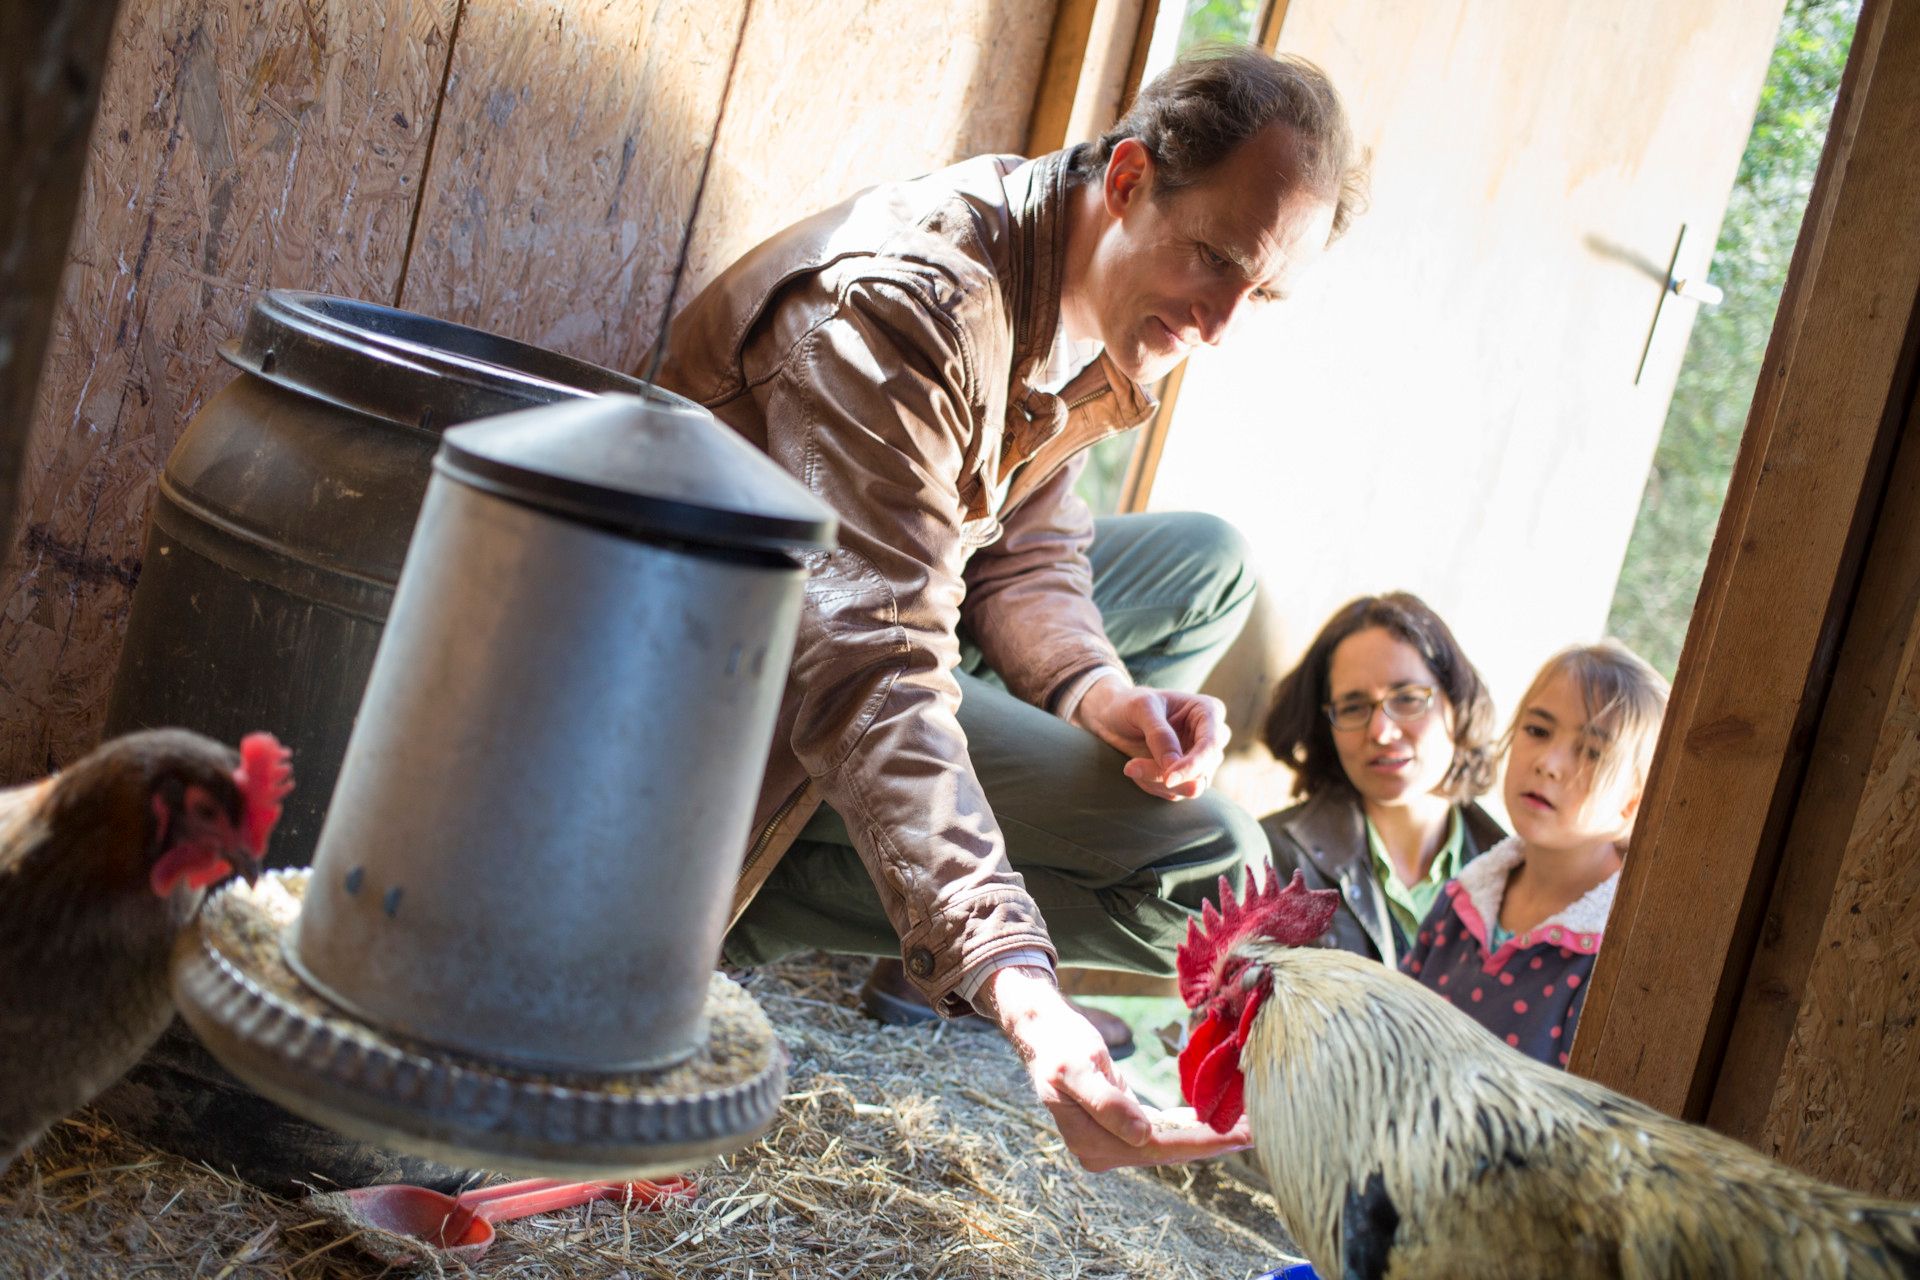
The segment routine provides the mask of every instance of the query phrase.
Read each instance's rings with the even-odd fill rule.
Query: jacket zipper
[[[809,785],[808,781],[803,780],[773,813],[752,844],[742,865],[739,878],[744,878],[764,853],[779,825],[799,802]]]

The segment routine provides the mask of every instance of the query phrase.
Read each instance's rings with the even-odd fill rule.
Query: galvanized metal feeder
[[[187,1022],[234,1074],[286,1107],[356,1136],[438,1159],[531,1173],[656,1175],[745,1144],[773,1119],[785,1064],[753,1002],[712,972],[794,642],[804,574],[798,555],[833,545],[833,515],[792,478],[698,407],[673,397],[614,395],[513,413],[447,431],[298,912],[269,946],[250,950],[218,935],[220,900],[176,960],[175,991]]]

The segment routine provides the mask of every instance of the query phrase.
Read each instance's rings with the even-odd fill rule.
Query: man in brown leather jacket
[[[1095,522],[1073,490],[1089,445],[1143,422],[1154,406],[1145,389],[1199,343],[1218,343],[1241,313],[1275,299],[1345,225],[1359,181],[1353,145],[1337,95],[1310,64],[1241,50],[1185,59],[1142,91],[1126,118],[1097,143],[1034,159],[980,157],[915,181],[875,188],[779,233],[738,260],[675,319],[661,383],[707,406],[837,509],[841,546],[813,557],[793,663],[725,951],[731,964],[761,963],[804,948],[900,957],[915,988],[942,1015],[985,1014],[1014,1042],[1069,1146],[1089,1169],[1190,1158],[1247,1144],[1247,1135],[1148,1114],[1121,1085],[1104,1040],[1058,993],[1056,962],[1163,973],[1199,903],[1266,846],[1250,817],[1205,791],[1228,739],[1220,703],[1191,691],[1241,623],[1252,591],[1233,532],[1212,517],[1140,515]]]

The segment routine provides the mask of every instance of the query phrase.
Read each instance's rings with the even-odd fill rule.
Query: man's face
[[[1335,212],[1331,201],[1299,187],[1291,129],[1274,125],[1243,144],[1193,185],[1154,197],[1154,163],[1141,144],[1129,138],[1117,147],[1103,178],[1102,200],[1109,217],[1093,256],[1087,304],[1111,359],[1134,380],[1148,383],[1168,373],[1195,344],[1218,344],[1247,310],[1284,298],[1293,280],[1325,250]]]

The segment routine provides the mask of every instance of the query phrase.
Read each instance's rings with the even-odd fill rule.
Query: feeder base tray
[[[447,1164],[576,1179],[658,1177],[744,1146],[771,1124],[784,1090],[785,1059],[767,1019],[750,996],[721,974],[713,975],[706,1002],[707,1040],[690,1060],[668,1069],[621,1075],[548,1074],[522,1066],[488,1062],[401,1037],[337,1009],[301,982],[283,957],[283,944],[297,923],[307,871],[273,871],[253,886],[235,882],[209,899],[194,928],[182,934],[173,961],[173,991],[183,1017],[205,1046],[238,1078],[274,1102],[353,1137]]]

